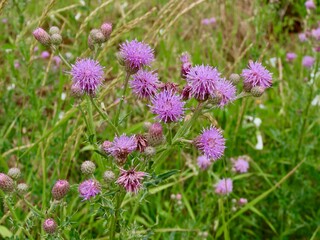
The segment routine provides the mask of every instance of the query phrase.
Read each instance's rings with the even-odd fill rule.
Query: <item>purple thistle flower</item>
[[[249,162],[242,158],[239,158],[235,161],[233,161],[233,171],[240,173],[246,173],[248,171],[249,167]]]
[[[129,137],[124,134],[119,137],[115,137],[113,142],[112,145],[108,148],[105,150],[109,153],[119,161],[119,164],[124,164],[124,163],[126,160],[128,155],[135,150],[136,150],[137,146],[137,141],[134,135]]]
[[[182,62],[181,69],[181,77],[185,79],[187,74],[191,68],[192,67],[191,58],[190,60],[190,55],[186,52],[182,54],[180,58],[181,64]]]
[[[286,54],[286,59],[288,62],[292,62],[295,58],[296,60],[297,55],[295,53],[291,52],[290,52]]]
[[[267,88],[271,87],[272,83],[272,76],[270,72],[264,67],[263,67],[261,63],[257,62],[249,61],[249,64],[248,69],[243,70],[241,75],[244,79],[244,84],[251,88],[257,86],[264,87],[262,88]]]
[[[121,172],[119,177],[116,183],[122,186],[126,189],[127,192],[131,192],[136,194],[141,187],[142,186],[141,181],[146,174],[145,172],[139,172],[134,170],[136,169],[131,169],[127,171],[123,169],[120,169]]]
[[[45,30],[41,28],[38,28],[33,31],[33,35],[37,41],[46,46],[49,46],[51,43],[50,36]]]
[[[227,179],[221,179],[215,186],[215,192],[220,195],[226,195],[232,192],[233,188],[233,183],[231,179],[229,178],[225,178]]]
[[[141,98],[148,98],[152,97],[156,94],[158,85],[159,83],[158,78],[158,74],[143,70],[139,70],[134,76],[133,74],[133,79],[134,80],[130,81],[130,85],[133,90],[133,92]]]
[[[120,47],[120,57],[122,58],[127,69],[128,70],[132,73],[136,72],[140,69],[145,66],[149,66],[154,60],[154,50],[148,45],[142,42],[140,42],[136,40],[131,40],[133,41],[125,41],[127,42],[121,44]]]
[[[318,41],[320,41],[320,27],[316,28],[318,29],[313,29],[311,33],[313,38]]]
[[[197,137],[196,141],[195,142],[197,146],[209,159],[213,159],[214,161],[222,157],[224,153],[225,147],[225,140],[222,134],[221,130],[218,129],[214,127],[210,127],[209,129],[205,129],[203,130],[201,135]]]
[[[208,169],[211,164],[211,162],[209,158],[207,158],[204,154],[203,156],[199,156],[197,159],[197,165],[198,165],[200,169],[204,170]]]
[[[55,221],[51,218],[49,218],[45,220],[43,224],[43,228],[46,233],[51,234],[55,233],[56,229],[57,229],[57,225]]]
[[[222,79],[216,83],[216,91],[218,94],[219,101],[218,104],[221,107],[225,106],[225,105],[234,100],[235,100],[236,96],[236,88],[231,82],[224,79]]]
[[[310,10],[313,9],[317,8],[316,7],[315,2],[314,4],[313,0],[309,0],[305,2],[305,7]]]
[[[301,33],[298,35],[300,42],[306,42],[307,41],[307,37],[305,33]]]
[[[50,53],[47,51],[43,51],[41,54],[41,58],[44,59],[46,59],[50,57]]]
[[[84,200],[88,200],[92,197],[94,197],[101,192],[101,187],[98,181],[91,179],[85,181],[80,184],[78,190],[80,194],[80,197],[84,198],[82,199]]]
[[[183,108],[185,103],[181,101],[181,96],[176,95],[173,91],[167,91],[165,90],[155,95],[155,96],[151,101],[152,103],[151,110],[153,113],[158,115],[156,118],[166,123],[173,122],[175,122],[181,119],[184,113],[184,108]]]
[[[188,83],[191,88],[191,94],[198,100],[205,100],[210,96],[214,96],[215,90],[215,86],[216,82],[221,81],[220,74],[217,70],[217,69],[207,65],[199,65],[201,66],[196,66],[191,68],[187,74],[186,79]]]
[[[52,195],[55,200],[60,200],[66,196],[69,191],[70,187],[70,186],[67,180],[58,180],[55,184],[52,189]]]
[[[190,61],[190,56],[188,52],[185,52],[181,54],[180,59],[181,63],[189,63]]]
[[[104,73],[103,71],[103,67],[97,61],[90,59],[80,59],[73,65],[70,73],[72,76],[74,85],[79,87],[82,91],[88,94],[95,94],[98,88],[102,83]]]
[[[304,56],[302,61],[302,65],[307,68],[311,68],[315,62],[315,58],[314,58],[310,56]]]

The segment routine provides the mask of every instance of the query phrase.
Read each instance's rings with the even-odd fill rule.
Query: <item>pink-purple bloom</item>
[[[233,183],[231,179],[229,178],[225,178],[227,179],[221,179],[215,186],[215,192],[220,195],[226,195],[232,192],[233,188]]]
[[[225,147],[225,140],[222,134],[221,130],[218,129],[214,127],[210,127],[209,129],[205,129],[203,130],[201,135],[197,137],[195,142],[197,146],[203,153],[208,158],[213,160],[214,161],[222,157],[224,153]]]
[[[320,27],[316,28],[318,29],[313,29],[311,33],[312,36],[315,40],[320,41]]]
[[[286,54],[286,59],[288,62],[292,62],[295,58],[296,60],[297,55],[295,53],[291,52],[290,52]]]
[[[244,84],[250,87],[251,88],[257,86],[261,87],[265,89],[271,87],[272,83],[272,76],[270,72],[264,67],[263,67],[261,63],[257,62],[249,61],[248,69],[243,70],[241,75],[244,79]]]
[[[310,56],[304,56],[302,60],[302,65],[307,68],[311,68],[315,62],[315,58],[314,58]]]
[[[305,7],[310,10],[313,9],[317,8],[316,7],[315,2],[314,4],[313,0],[309,0],[305,2]]]
[[[212,163],[210,159],[208,158],[206,157],[208,156],[202,155],[204,156],[199,156],[197,159],[197,165],[198,165],[200,169],[205,170],[209,168],[209,167]]]
[[[157,114],[156,118],[163,122],[167,123],[171,122],[175,122],[181,119],[184,114],[184,104],[186,104],[182,101],[181,96],[175,94],[172,90],[170,91],[165,90],[153,96],[155,97],[150,101],[152,102],[151,111],[155,114]]]
[[[149,66],[154,60],[154,51],[149,45],[142,42],[140,42],[136,40],[131,40],[133,41],[125,41],[127,42],[121,44],[120,47],[120,56],[124,62],[125,65],[130,72],[135,72],[145,66]]]
[[[306,42],[307,41],[307,37],[305,33],[301,33],[298,35],[300,42]]]
[[[119,177],[116,182],[118,184],[125,188],[127,192],[131,192],[136,194],[142,186],[141,181],[146,175],[146,173],[144,172],[135,171],[135,169],[131,169],[127,171],[123,169],[120,169],[121,172]]]
[[[54,56],[52,60],[53,60],[53,61],[57,67],[60,66],[61,62],[61,60],[59,56]]]
[[[130,85],[133,91],[138,97],[143,98],[147,98],[153,97],[156,93],[159,85],[158,74],[144,70],[140,70],[135,74],[133,75],[133,79],[134,80],[130,81]]]
[[[206,18],[201,21],[202,24],[205,25],[211,25],[215,26],[216,22],[216,18],[212,17],[213,18]]]
[[[112,155],[114,157],[120,160],[122,160],[126,159],[129,154],[136,150],[137,146],[137,141],[134,135],[132,136],[127,136],[124,134],[122,135],[114,138],[114,141],[113,141],[111,146],[106,149],[106,151]]]
[[[101,187],[98,181],[97,181],[93,179],[88,179],[90,180],[86,180],[80,184],[78,190],[80,194],[80,195],[83,199],[84,200],[88,200],[93,197],[94,197],[101,192]]]
[[[222,107],[234,100],[235,100],[236,96],[236,88],[231,82],[224,79],[221,80],[216,82],[215,86],[216,86],[216,94],[219,100],[218,103],[219,106]]]
[[[41,58],[44,59],[46,59],[50,57],[50,53],[47,51],[43,51],[41,54]]]
[[[249,167],[249,162],[246,160],[242,158],[238,158],[237,160],[233,161],[233,171],[240,173],[246,173],[248,171]]]
[[[187,74],[186,79],[188,83],[191,88],[191,94],[198,100],[205,100],[210,96],[214,96],[215,94],[215,83],[223,79],[220,78],[220,74],[217,70],[217,69],[212,67],[208,65],[199,65],[201,66],[196,66],[191,68]]]
[[[71,73],[73,81],[73,84],[80,88],[84,93],[91,94],[95,94],[97,90],[102,83],[104,73],[103,71],[103,67],[98,63],[100,62],[90,59],[80,59],[73,65],[70,73]]]

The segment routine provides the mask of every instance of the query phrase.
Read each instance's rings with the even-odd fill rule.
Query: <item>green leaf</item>
[[[13,234],[11,234],[13,233],[4,226],[0,225],[0,235],[4,238],[11,238]]]

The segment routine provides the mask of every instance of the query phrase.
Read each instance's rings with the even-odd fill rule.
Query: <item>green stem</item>
[[[202,110],[206,103],[200,103],[199,101],[198,105],[195,110],[190,120],[185,122],[184,124],[178,131],[175,135],[172,141],[172,144],[176,143],[179,139],[180,138],[185,135],[185,134],[189,129],[195,121],[199,116],[201,114],[201,110]]]
[[[118,192],[116,196],[116,205],[115,212],[113,218],[111,222],[110,231],[110,240],[114,240],[116,236],[117,227],[119,218],[119,214],[121,205],[125,196],[125,193],[123,192]]]
[[[41,211],[36,208],[27,200],[22,196],[18,194],[18,195],[26,204],[27,206],[28,204],[28,207],[41,217],[44,218],[45,218],[45,216]]]
[[[116,134],[119,135],[119,133],[115,125],[110,120],[108,115],[102,111],[94,100],[95,99],[91,98],[90,99],[93,105],[98,112],[105,121],[107,121],[108,125],[109,123],[110,125],[113,129]]]
[[[92,110],[91,97],[87,95],[86,94],[87,106],[88,122],[88,128],[90,137],[91,135],[95,135],[95,130],[93,116]]]
[[[63,62],[71,69],[72,67],[70,63],[64,58],[60,52],[56,47],[52,46],[53,52],[57,52],[58,54],[58,55]]]
[[[314,78],[311,86],[309,87],[311,88],[310,91],[306,108],[304,112],[303,121],[302,125],[298,142],[296,154],[295,158],[295,162],[298,160],[303,140],[305,134],[305,130],[308,118],[310,106],[311,106],[312,98],[313,98],[314,86],[317,79],[316,80],[316,75],[318,70],[319,62],[319,58],[317,55],[317,59],[316,64],[314,70],[314,75],[313,73]],[[309,81],[310,79],[311,73],[309,76]]]
[[[127,73],[126,75],[124,87],[122,95],[120,101],[118,110],[116,114],[115,121],[116,126],[120,125],[119,124],[119,118],[123,103],[126,93],[128,85],[128,82],[131,75],[129,74],[131,73]]]

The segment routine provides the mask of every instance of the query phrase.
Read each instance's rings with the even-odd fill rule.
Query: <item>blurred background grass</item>
[[[217,233],[223,228],[227,228],[231,239],[319,239],[320,214],[319,205],[320,190],[319,137],[319,106],[311,106],[307,117],[302,147],[297,154],[305,112],[309,99],[310,87],[305,80],[311,72],[301,66],[302,55],[312,54],[311,47],[298,42],[297,33],[302,32],[307,23],[316,27],[319,10],[308,18],[303,1],[245,1],[166,0],[118,1],[34,1],[14,0],[1,3],[1,19],[8,19],[1,22],[0,48],[0,117],[0,167],[1,173],[14,165],[21,168],[26,182],[31,186],[32,192],[27,198],[44,210],[49,204],[51,187],[58,178],[68,178],[72,184],[81,182],[80,165],[85,159],[95,159],[98,166],[96,177],[101,178],[108,165],[106,161],[86,150],[85,124],[70,93],[70,78],[66,73],[66,66],[54,67],[53,55],[48,59],[41,59],[40,54],[45,49],[33,39],[32,30],[38,26],[48,29],[52,24],[62,28],[63,43],[61,53],[68,56],[72,64],[78,57],[91,56],[87,46],[87,37],[90,30],[99,27],[103,21],[112,21],[114,29],[111,39],[103,48],[99,55],[100,63],[105,66],[106,80],[99,96],[111,117],[116,107],[114,103],[121,95],[120,87],[124,77],[115,57],[119,44],[127,39],[144,40],[156,49],[156,62],[152,67],[158,71],[161,81],[181,84],[179,55],[186,50],[190,53],[194,64],[209,64],[217,67],[225,77],[234,72],[239,74],[250,59],[262,61],[273,74],[275,84],[259,99],[241,99],[223,110],[212,109],[201,118],[185,138],[191,139],[198,135],[201,129],[212,124],[218,124],[224,131],[227,147],[224,161],[217,161],[209,171],[199,173],[196,169],[197,150],[187,145],[182,145],[159,165],[156,171],[160,173],[168,169],[179,169],[181,173],[162,184],[170,184],[162,189],[156,189],[139,203],[139,198],[126,202],[124,215],[128,232],[124,239],[142,239],[139,235],[154,239],[201,239],[199,232],[208,231],[208,239],[224,238]],[[212,187],[218,177],[230,175],[225,166],[229,158],[240,155],[249,155],[252,159],[249,173],[235,177],[233,195],[224,201],[224,211],[227,221],[235,214],[231,209],[231,198],[245,197],[250,201],[265,193],[301,161],[305,162],[282,184],[256,204],[251,206],[226,225],[222,223],[222,211]],[[68,198],[66,225],[73,223],[64,233],[67,239],[97,239],[105,235],[104,209],[83,203],[76,197],[76,186],[72,191]],[[130,93],[125,110],[130,114],[127,121],[131,123],[124,133],[136,133],[142,130],[142,122],[152,120],[153,116],[143,102],[136,101]],[[41,222],[21,202],[17,212],[26,229],[36,236]],[[96,124],[99,141],[112,140],[115,135],[96,114]],[[0,207],[0,224],[6,226],[13,232],[19,231],[17,227],[10,225],[10,216]],[[202,25],[200,20],[216,16],[217,28]],[[285,62],[285,54],[289,51],[296,52],[299,58],[292,64]],[[257,130],[262,134],[264,147],[261,151],[255,150]],[[263,120],[258,130],[253,123],[245,120],[245,115]],[[182,193],[182,206],[170,199],[170,194]],[[319,94],[319,83],[315,85],[314,95]],[[21,65],[17,69],[14,65],[17,61]],[[96,212],[96,217],[92,217],[91,211]],[[37,46],[39,51],[32,51]]]

